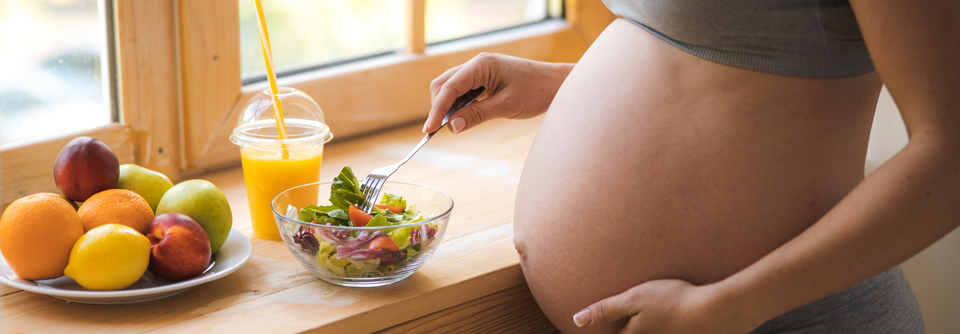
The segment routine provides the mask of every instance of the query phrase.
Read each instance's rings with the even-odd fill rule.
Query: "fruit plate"
[[[158,279],[148,272],[137,282],[132,286],[122,290],[112,291],[92,291],[83,288],[72,279],[66,276],[55,279],[38,281],[30,281],[17,277],[0,254],[0,282],[15,288],[40,294],[44,294],[64,301],[87,304],[129,304],[155,300],[179,294],[195,286],[219,279],[232,273],[244,265],[252,255],[252,246],[249,240],[241,233],[231,230],[226,241],[220,250],[216,253],[210,266],[202,275],[180,282],[169,282]]]

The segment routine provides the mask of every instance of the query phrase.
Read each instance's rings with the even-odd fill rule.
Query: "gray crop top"
[[[842,77],[872,72],[874,68],[848,0],[603,0],[604,4],[617,16],[631,21],[674,46],[704,59],[732,66],[774,74],[803,77]]]

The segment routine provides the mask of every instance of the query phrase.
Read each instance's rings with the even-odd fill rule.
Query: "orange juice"
[[[281,241],[280,235],[271,206],[271,201],[283,191],[296,186],[319,181],[319,177],[322,158],[322,145],[300,148],[286,148],[287,156],[283,156],[282,151],[278,148],[271,149],[246,147],[241,148],[241,160],[255,237],[265,240]],[[317,205],[316,193],[313,198],[302,198],[303,202]]]

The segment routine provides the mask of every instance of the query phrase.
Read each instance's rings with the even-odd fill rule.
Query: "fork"
[[[472,103],[485,89],[483,86],[469,91],[457,98],[454,102],[452,106],[445,115],[439,128],[433,132],[427,134],[414,148],[407,156],[397,163],[375,169],[367,175],[361,187],[361,191],[364,198],[360,208],[364,213],[369,213],[372,209],[387,178],[396,172],[400,166],[409,161],[416,152],[420,149],[441,129],[447,124],[452,114]]]

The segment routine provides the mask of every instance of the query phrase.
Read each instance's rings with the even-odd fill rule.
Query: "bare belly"
[[[699,285],[718,281],[744,268],[806,229],[862,180],[867,140],[881,83],[875,73],[840,79],[789,78],[740,69],[706,61],[681,51],[628,22],[618,19],[601,35],[565,81],[545,117],[525,165],[516,202],[515,238],[526,278],[543,312],[564,332],[575,332],[572,315],[587,305],[652,279],[679,278]]]

